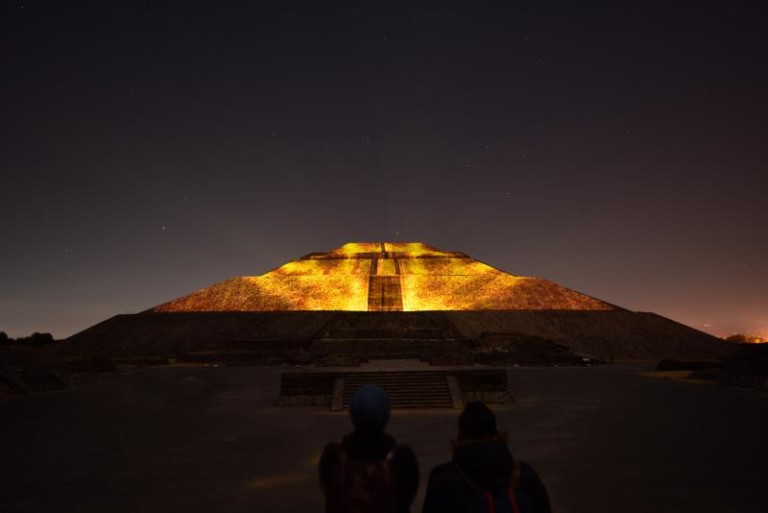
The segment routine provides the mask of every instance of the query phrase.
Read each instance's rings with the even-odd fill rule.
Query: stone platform
[[[281,391],[276,406],[326,406],[335,411],[347,408],[355,392],[366,383],[380,385],[389,394],[392,408],[443,408],[462,409],[466,401],[481,400],[490,404],[506,404],[512,401],[508,388],[505,369],[467,367],[432,367],[418,360],[373,360],[362,367],[288,372],[281,375]]]

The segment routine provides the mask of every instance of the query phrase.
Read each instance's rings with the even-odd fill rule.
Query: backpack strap
[[[480,491],[479,487],[471,480],[461,468],[458,464],[452,463],[453,466],[465,482],[476,492]]]
[[[512,509],[512,513],[520,513],[519,507],[514,492],[510,490],[508,493],[509,498]]]
[[[387,474],[386,477],[388,486],[392,486],[395,480],[394,477],[393,460],[398,446],[395,446],[389,451],[383,460],[381,460],[381,464],[383,464],[387,470]]]
[[[518,460],[513,460],[513,469],[509,485],[509,489],[514,492],[518,489],[520,483],[521,471],[521,466]],[[456,463],[452,463],[453,466],[466,483],[476,491],[480,491],[477,486]]]
[[[495,513],[495,505],[493,499],[493,497],[490,491],[485,491],[484,494],[486,501],[488,509],[488,513]]]
[[[345,471],[346,465],[348,458],[342,444],[336,443],[332,445],[338,456],[338,461],[334,472],[336,481],[340,484],[344,481],[345,477]]]
[[[520,483],[521,473],[521,465],[517,459],[513,459],[513,466],[512,473],[509,486],[512,491],[517,491]]]
[[[514,460],[513,472],[508,492],[507,493],[513,513],[520,513],[519,505],[515,496],[515,492],[519,484],[521,471],[520,465],[517,460]],[[486,500],[488,511],[488,513],[496,513],[495,504],[493,500],[493,496],[491,492],[486,490],[484,491],[480,490],[477,485],[473,482],[471,480],[457,464],[453,463],[454,467],[466,483],[476,492],[482,492]]]
[[[333,444],[334,449],[336,450],[339,458],[337,464],[336,477],[339,483],[343,483],[346,478],[347,465],[350,460],[346,450],[344,448],[343,444]],[[387,467],[387,479],[388,483],[391,483],[393,476],[392,464],[395,454],[400,447],[399,445],[394,445],[389,451],[383,459],[378,461]]]
[[[495,513],[496,511],[494,500],[492,495],[490,491],[485,491],[484,494],[487,503],[488,513]],[[520,513],[519,507],[517,501],[513,492],[509,490],[508,497],[510,502],[512,513]]]

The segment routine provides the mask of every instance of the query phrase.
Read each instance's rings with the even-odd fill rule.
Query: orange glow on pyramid
[[[456,310],[613,310],[617,307],[543,279],[511,275],[471,258],[464,253],[443,251],[422,243],[376,243],[349,243],[325,253],[313,253],[284,265],[261,276],[233,278],[160,305],[149,311],[156,312],[251,311],[291,311],[314,310],[337,311],[433,311]]]

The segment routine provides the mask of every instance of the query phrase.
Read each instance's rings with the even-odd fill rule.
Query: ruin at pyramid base
[[[508,274],[458,252],[442,251],[421,243],[383,243],[351,243],[326,253],[312,253],[261,276],[232,278],[136,314],[118,315],[70,337],[61,347],[62,354],[73,357],[100,356],[136,363],[190,362],[232,364],[262,364],[336,366],[358,365],[374,359],[417,359],[432,365],[460,365],[569,364],[588,360],[613,361],[675,359],[716,359],[733,348],[719,339],[652,313],[633,312],[567,288],[547,280]]]
[[[364,312],[213,312],[145,313],[116,316],[70,338],[60,349],[70,356],[102,356],[114,358],[139,358],[196,362],[309,365],[358,365],[372,359],[416,359],[439,365],[483,363],[488,364],[565,364],[585,357],[602,361],[648,361],[664,359],[700,360],[715,359],[733,349],[721,340],[655,314],[621,311],[604,312],[550,311],[493,311],[372,313]]]

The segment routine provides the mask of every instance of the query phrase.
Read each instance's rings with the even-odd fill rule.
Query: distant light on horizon
[[[727,336],[721,337],[726,340],[732,339],[730,341],[741,343],[753,344],[757,344],[768,343],[768,337],[765,336],[765,332],[757,333],[749,332],[744,333],[733,333]]]

